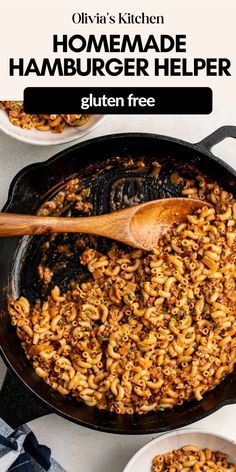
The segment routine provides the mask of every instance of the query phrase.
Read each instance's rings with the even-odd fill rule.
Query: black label
[[[109,87],[29,87],[24,90],[24,109],[26,113],[33,114],[76,114],[80,113],[87,114],[196,114],[208,114],[212,112],[212,89],[207,87]]]

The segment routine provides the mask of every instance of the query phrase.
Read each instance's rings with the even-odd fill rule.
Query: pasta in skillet
[[[107,255],[88,248],[82,254],[81,261],[89,270],[91,277],[86,283],[78,284],[74,283],[68,292],[63,294],[56,285],[45,303],[37,302],[32,307],[25,297],[9,302],[9,313],[27,356],[32,361],[36,372],[54,389],[64,395],[69,395],[84,401],[87,405],[122,413],[144,413],[172,408],[194,398],[199,401],[207,391],[211,390],[233,371],[236,361],[236,322],[235,318],[236,298],[235,288],[236,268],[236,202],[231,194],[223,190],[215,183],[208,183],[199,175],[199,190],[187,184],[182,193],[211,202],[212,208],[205,207],[188,216],[185,223],[181,223],[160,239],[158,246],[149,254],[138,250],[126,251],[120,249],[114,244]]]

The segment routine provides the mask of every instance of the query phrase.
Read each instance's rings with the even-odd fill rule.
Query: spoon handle
[[[116,234],[119,230],[116,224],[121,220],[118,212],[105,215],[86,217],[71,218],[57,217],[50,217],[29,215],[25,215],[10,213],[0,213],[0,237],[7,237],[11,236],[56,233],[74,232],[87,233],[95,235],[99,235],[109,237],[113,234],[114,239],[116,239]]]
[[[50,217],[29,215],[25,215],[10,213],[0,213],[0,237],[4,237],[21,235],[44,234],[62,232],[60,233],[69,232],[74,232],[78,231],[83,232],[91,232],[95,227],[95,222],[91,221],[98,217],[80,218],[72,218]]]

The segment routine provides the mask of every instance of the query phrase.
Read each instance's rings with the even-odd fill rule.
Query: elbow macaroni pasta
[[[205,393],[212,389],[233,371],[236,361],[236,322],[235,315],[236,301],[235,290],[236,268],[236,203],[232,195],[201,178],[195,197],[207,200],[213,204],[212,208],[203,208],[188,216],[186,223],[181,223],[160,239],[157,247],[150,254],[137,250],[121,250],[114,244],[106,256],[92,249],[86,249],[81,256],[81,263],[87,266],[91,274],[91,279],[81,285],[74,283],[67,293],[61,294],[59,287],[55,287],[45,303],[38,302],[32,307],[25,297],[9,302],[9,313],[27,356],[32,362],[36,373],[54,389],[65,395],[69,395],[84,401],[87,405],[122,413],[132,414],[172,408],[194,398],[200,401]],[[194,194],[188,184],[183,191],[185,196]]]
[[[55,114],[39,114],[41,115],[33,114],[35,115],[25,113],[23,107],[23,101],[0,101],[0,109],[5,110],[8,115],[9,121],[14,125],[29,130],[35,128],[40,131],[48,131],[50,130],[54,133],[62,133],[66,125],[75,126],[81,126],[86,124],[90,120],[91,115],[87,114],[65,114],[61,115]]]
[[[209,448],[201,449],[194,445],[186,445],[181,448],[162,454],[157,455],[153,458],[151,472],[175,472],[179,471],[188,472],[192,471],[195,472],[201,471],[230,472],[236,472],[236,465],[228,462],[228,455],[219,451],[213,451]]]

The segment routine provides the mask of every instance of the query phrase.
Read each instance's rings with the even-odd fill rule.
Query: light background
[[[213,87],[215,111],[224,109],[227,103],[235,104],[235,19],[236,7],[235,0],[212,0],[193,2],[186,0],[161,0],[157,2],[153,0],[140,1],[120,0],[116,3],[104,0],[95,5],[94,0],[88,0],[84,3],[73,0],[68,1],[62,0],[43,0],[36,2],[29,0],[8,0],[0,5],[1,16],[0,43],[1,97],[5,100],[18,100],[23,98],[23,89],[28,86],[204,86]],[[228,57],[232,63],[231,69],[232,77],[206,77],[202,75],[198,77],[82,77],[35,77],[33,73],[28,77],[9,77],[9,57],[22,57],[28,60],[32,57],[39,60],[45,57],[53,58],[58,57],[85,57],[85,52],[80,55],[70,52],[62,54],[52,52],[52,34],[67,35],[81,34],[87,36],[91,34],[130,34],[131,38],[135,34],[141,34],[144,38],[151,34],[157,35],[162,34],[187,34],[187,53],[167,53],[168,57],[187,57],[191,64],[193,57],[203,58]],[[144,12],[151,15],[163,15],[165,19],[164,25],[80,25],[74,25],[71,19],[73,13],[85,11],[89,14],[126,12],[137,13]],[[96,56],[108,59],[110,56],[125,57],[136,57],[137,53],[120,53],[114,54],[88,53],[88,57]],[[150,59],[154,57],[154,52],[147,53],[139,55]],[[161,53],[157,56],[163,58],[166,54]]]

